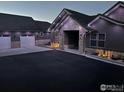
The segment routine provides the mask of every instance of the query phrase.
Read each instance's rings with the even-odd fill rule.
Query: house
[[[102,55],[104,56],[111,57],[113,55],[120,55],[124,53],[124,4],[123,2],[119,2],[117,3],[111,8],[103,14],[99,14],[95,19],[91,21],[88,25],[89,28],[93,30],[88,32],[90,33],[87,34],[86,41],[86,48],[85,50],[89,52],[93,51],[97,51],[99,54],[97,55],[102,56]]]
[[[71,48],[72,49],[76,49],[80,51],[81,52],[83,52],[84,48],[84,40],[85,34],[87,30],[87,27],[88,23],[92,21],[96,16],[89,16],[75,11],[68,9],[63,9],[61,12],[53,22],[49,28],[48,29],[49,33],[50,31],[52,35],[51,36],[51,42],[58,42],[61,49]]]
[[[51,40],[53,42],[58,42],[60,46],[61,49],[65,49],[69,48],[72,49],[76,49],[80,51],[82,53],[98,54],[100,56],[104,56],[109,58],[113,56],[111,55],[118,55],[123,54],[124,50],[124,9],[124,3],[122,2],[117,2],[116,4],[106,11],[106,12],[102,14],[98,14],[94,16],[89,16],[69,9],[63,9],[62,11],[53,22],[49,28],[48,31],[50,31],[52,33]]]
[[[7,48],[16,48],[21,47],[23,41],[29,40],[25,44],[30,46],[31,45],[35,45],[35,40],[39,39],[42,35],[47,29],[50,25],[50,23],[46,22],[42,22],[34,20],[32,17],[24,16],[10,14],[0,13],[0,46],[1,44],[0,49]],[[33,42],[30,41],[34,40],[33,41]]]
[[[42,37],[36,39],[50,39],[50,34],[51,33],[47,32],[47,30],[51,24],[48,22],[40,21],[36,21],[35,19],[35,23],[38,29],[41,31],[42,35],[41,34]]]

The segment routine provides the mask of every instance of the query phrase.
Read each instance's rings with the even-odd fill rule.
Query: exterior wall
[[[20,45],[20,41],[12,41],[11,44],[11,48],[20,48],[21,46]]]
[[[119,7],[115,10],[109,14],[107,16],[118,21],[123,22],[124,22],[124,7],[120,7],[122,6]]]
[[[113,24],[108,22],[103,19],[101,19],[97,20],[94,24],[91,25],[94,30],[95,28],[95,30],[99,32],[97,33],[105,33],[106,34],[105,47],[103,48],[99,48],[101,49],[110,50],[124,52],[124,43],[123,45],[124,41],[124,27]],[[87,47],[89,47],[89,42],[90,38],[88,33],[87,38]]]
[[[50,39],[45,39],[41,40],[36,40],[35,43],[36,46],[40,46],[49,45],[50,41]]]
[[[66,44],[64,47],[64,32],[62,31],[66,31],[65,30],[67,31],[70,30],[75,31],[79,31],[79,51],[82,52],[83,52],[84,46],[84,35],[86,30],[75,21],[70,17],[67,17],[63,23],[61,24],[64,24],[61,28],[58,34],[59,34],[59,38],[60,48],[62,49],[66,48]]]
[[[106,56],[106,58],[110,59],[114,58],[115,59],[116,57],[116,60],[123,60],[124,54],[124,52],[111,51],[112,55],[111,53],[111,57],[107,56],[109,57]],[[85,53],[87,54],[100,56],[97,54],[99,54],[97,49],[93,48],[85,48]],[[106,51],[106,50],[105,49],[105,51]],[[102,55],[102,57],[103,57],[103,56]]]
[[[95,54],[97,49],[93,48],[87,48],[86,46],[85,51],[85,53],[88,54]]]
[[[21,47],[20,40],[20,36],[35,36],[35,40],[39,40],[39,41],[43,38],[41,38],[41,34],[39,34],[40,32],[35,33],[37,32],[33,33],[35,32],[24,31],[20,32],[22,31],[11,31],[13,32],[7,31],[2,31],[4,32],[0,32],[0,37],[4,37],[2,36],[6,37],[10,36],[11,40],[10,47],[13,48],[20,48]],[[36,41],[39,42],[36,44],[41,44],[41,42]]]

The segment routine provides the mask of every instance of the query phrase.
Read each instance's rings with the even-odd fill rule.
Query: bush
[[[112,55],[112,59],[116,60],[120,60],[121,59],[121,55]]]
[[[120,54],[121,55],[112,55],[112,59],[117,60],[123,60],[124,62],[124,55]]]

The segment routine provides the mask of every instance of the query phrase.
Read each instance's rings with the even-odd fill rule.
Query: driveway
[[[51,50],[53,49],[43,47],[33,46],[29,47],[28,45],[28,47],[18,48],[12,48],[4,49],[0,49],[0,57],[13,55],[17,55],[21,54],[32,53],[36,52],[47,51]]]
[[[69,92],[78,91],[100,91],[100,86],[101,84],[112,85],[110,84],[120,85],[124,84],[124,67],[118,66],[100,61],[98,61],[81,56],[65,52],[54,50],[49,50],[51,51],[47,51],[34,53],[27,54],[17,55],[12,56],[0,57],[0,91],[17,91],[15,92],[22,91],[30,91],[28,92],[37,91],[41,91],[39,92],[46,91],[54,91],[52,92],[59,91],[57,92],[64,91],[64,92],[71,91]]]

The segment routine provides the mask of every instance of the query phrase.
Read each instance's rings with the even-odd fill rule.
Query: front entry
[[[79,31],[77,30],[68,30],[66,31],[65,29],[64,34],[64,48],[74,49],[78,49],[79,47]]]

